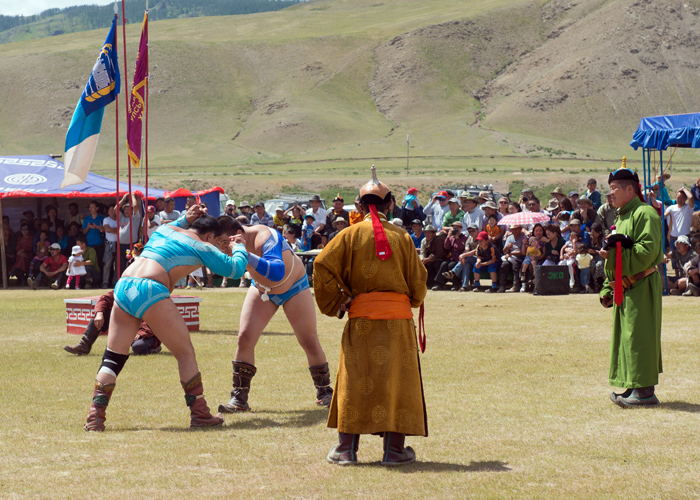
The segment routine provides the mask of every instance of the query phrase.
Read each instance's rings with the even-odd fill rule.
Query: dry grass
[[[251,394],[252,414],[229,416],[223,429],[190,431],[174,360],[167,352],[145,358],[131,357],[122,375],[108,412],[107,433],[90,435],[81,430],[105,339],[100,339],[90,357],[73,357],[60,348],[78,339],[65,333],[62,298],[76,293],[5,291],[1,293],[4,313],[0,329],[1,375],[5,388],[0,395],[0,443],[0,498],[192,498],[234,496],[257,498],[610,498],[687,498],[700,496],[698,439],[697,332],[687,324],[697,308],[696,300],[673,296],[664,299],[663,345],[665,369],[658,392],[663,406],[653,410],[622,411],[607,400],[607,356],[611,314],[598,305],[596,296],[538,297],[527,295],[486,295],[430,292],[427,301],[428,350],[422,359],[430,432],[429,438],[408,438],[421,462],[394,471],[379,467],[379,438],[363,436],[359,467],[341,468],[325,464],[325,455],[335,441],[335,434],[325,427],[326,411],[313,405],[313,389],[304,358],[282,314],[273,319],[257,348],[258,369]],[[193,335],[210,405],[227,400],[230,387],[230,359],[235,349],[235,333],[243,296],[238,290],[205,292],[201,312],[203,330]],[[320,338],[334,370],[337,363],[342,323],[319,315]]]

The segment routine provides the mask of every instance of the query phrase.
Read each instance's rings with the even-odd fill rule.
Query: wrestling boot
[[[623,408],[633,408],[655,406],[661,404],[654,393],[655,391],[654,385],[649,387],[632,389],[631,393],[627,396],[621,395],[616,398],[616,404]]]
[[[622,393],[617,393],[613,391],[610,394],[610,398],[613,403],[617,404],[617,398],[620,397],[625,397],[625,398],[630,396],[633,390],[631,389],[627,389]]]
[[[324,365],[313,367],[309,367],[309,369],[317,391],[316,398],[316,404],[325,407],[329,407],[331,404],[333,393],[333,389],[331,386],[330,373],[327,361]]]
[[[360,435],[358,434],[339,433],[339,444],[330,450],[327,456],[327,461],[330,463],[340,465],[353,465],[357,464],[357,453],[359,445]]]
[[[86,422],[84,426],[84,430],[89,431],[104,431],[105,427],[104,423],[106,420],[106,409],[116,384],[103,384],[95,379],[95,383],[92,403],[90,407]]]
[[[83,336],[77,345],[71,346],[67,345],[63,347],[64,350],[72,354],[81,355],[86,355],[90,353],[92,345],[86,341],[85,336]]]
[[[255,375],[257,370],[255,366],[244,362],[237,361],[233,361],[233,389],[231,392],[231,399],[227,404],[219,405],[218,410],[221,413],[233,413],[243,411],[249,411],[248,399],[251,380]]]
[[[396,466],[403,465],[415,462],[415,451],[410,447],[404,447],[405,438],[405,434],[390,432],[385,432],[383,438],[383,458],[381,464],[387,466]]]
[[[183,388],[185,392],[185,400],[187,405],[190,409],[191,415],[191,420],[190,427],[205,427],[222,425],[224,420],[220,413],[213,417],[204,398],[203,391],[203,386],[201,377],[201,373],[197,373],[189,382],[181,382]]]

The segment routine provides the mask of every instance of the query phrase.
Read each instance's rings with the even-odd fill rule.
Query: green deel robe
[[[662,372],[661,344],[660,340],[662,311],[662,278],[658,272],[636,282],[629,290],[624,292],[624,298],[621,306],[613,305],[613,322],[610,349],[610,364],[609,381],[611,386],[626,388],[640,388],[658,385],[658,374]],[[615,223],[617,233],[628,235],[634,242],[633,247],[628,249],[622,248],[622,276],[631,276],[657,265],[663,260],[661,219],[655,209],[636,198],[621,208]],[[612,245],[605,267],[606,280],[600,294],[601,298],[606,295],[612,295],[613,289],[611,284],[615,279],[616,248]]]

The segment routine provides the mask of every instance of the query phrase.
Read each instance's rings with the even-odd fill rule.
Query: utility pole
[[[407,177],[409,174],[409,163],[410,151],[410,147],[409,134],[407,134],[407,164],[406,169]]]

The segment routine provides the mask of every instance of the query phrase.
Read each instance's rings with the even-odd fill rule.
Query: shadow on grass
[[[294,332],[270,332],[264,331],[261,336],[294,336]]]
[[[691,413],[700,413],[700,404],[690,403],[682,401],[673,401],[669,402],[662,402],[660,405],[661,408],[667,409],[675,411],[681,411]]]
[[[391,467],[398,472],[405,473],[428,472],[509,472],[511,469],[506,462],[496,461],[471,462],[467,465],[453,463],[422,461],[419,460],[414,463],[403,466],[396,466]],[[373,462],[371,463],[363,463],[357,465],[363,467],[363,466],[382,467],[381,462]]]
[[[231,425],[236,429],[249,430],[262,429],[270,427],[286,427],[297,428],[310,427],[327,421],[328,415],[328,409],[324,408],[309,410],[283,411],[278,412],[272,411],[261,411],[252,413],[248,413],[249,417],[244,420],[237,422],[233,421],[233,415],[229,416],[229,422],[235,422]]]
[[[238,336],[238,330],[214,330],[202,329],[191,333],[197,334],[208,335],[215,335],[234,336]]]

